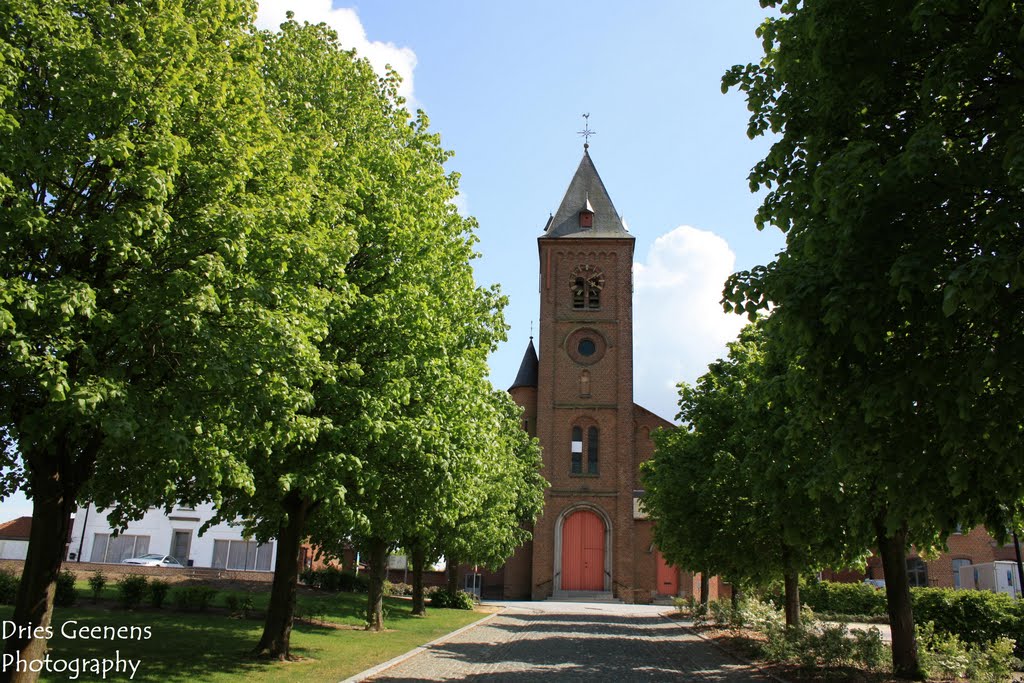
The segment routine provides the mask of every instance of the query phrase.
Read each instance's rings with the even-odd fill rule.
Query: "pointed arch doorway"
[[[607,589],[605,580],[606,544],[607,528],[602,517],[590,509],[580,509],[571,513],[564,519],[561,532],[561,590],[566,591],[603,591]]]

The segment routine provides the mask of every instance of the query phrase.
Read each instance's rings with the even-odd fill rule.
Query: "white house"
[[[67,560],[102,563],[119,563],[125,559],[151,553],[170,554],[185,566],[252,571],[274,571],[274,541],[259,545],[255,540],[243,538],[241,525],[222,523],[212,526],[199,536],[199,530],[205,522],[212,518],[215,512],[212,504],[204,504],[193,508],[175,507],[169,515],[159,508],[150,509],[141,520],[131,522],[123,533],[115,535],[105,515],[90,504],[87,509],[79,509],[74,518]]]
[[[0,524],[0,559],[22,560],[26,558],[31,526],[31,516],[23,516],[7,522]]]

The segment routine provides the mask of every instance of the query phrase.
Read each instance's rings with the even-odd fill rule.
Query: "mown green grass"
[[[221,608],[206,612],[175,612],[169,605],[159,610],[145,608],[131,612],[116,607],[116,585],[109,598],[93,606],[90,593],[80,589],[78,606],[55,609],[53,625],[55,636],[50,642],[50,659],[93,658],[115,658],[142,660],[135,681],[268,681],[337,681],[392,658],[485,616],[482,612],[430,609],[426,618],[413,617],[409,600],[385,598],[387,632],[375,633],[363,631],[366,595],[346,594],[301,595],[299,608],[305,615],[323,614],[325,624],[297,623],[291,636],[292,653],[299,661],[281,662],[254,659],[250,654],[262,631],[262,620],[256,617],[245,619],[230,616]],[[143,640],[90,640],[68,639],[60,633],[62,623],[77,621],[77,627],[102,626],[149,626],[153,637]],[[257,591],[252,594],[258,609],[266,605],[267,592]],[[42,681],[66,681],[66,674],[43,675]],[[13,609],[5,606],[0,613],[3,619],[9,619]],[[108,675],[108,680],[127,680],[126,674]],[[214,605],[223,605],[223,595],[217,595]],[[83,675],[79,680],[97,680],[96,676]]]

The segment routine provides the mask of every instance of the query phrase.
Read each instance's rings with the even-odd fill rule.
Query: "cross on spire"
[[[596,134],[596,132],[589,129],[589,113],[581,114],[585,120],[584,130],[578,132],[578,135],[584,136],[585,140],[584,148],[585,150],[589,148],[589,136]]]

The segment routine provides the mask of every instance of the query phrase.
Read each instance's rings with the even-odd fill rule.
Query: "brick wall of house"
[[[172,583],[191,581],[238,581],[271,583],[273,578],[273,572],[228,570],[204,568],[175,568],[153,567],[119,564],[109,564],[67,561],[62,564],[62,569],[70,571],[80,580],[86,580],[98,571],[105,575],[109,581],[115,581],[125,575],[140,575],[157,578]],[[8,570],[20,575],[25,562],[16,560],[0,561],[0,570]]]
[[[934,559],[924,559],[927,570],[928,585],[933,587],[954,588],[955,584],[953,561],[959,559],[969,560],[971,564],[978,564],[1001,560],[1015,561],[1016,557],[1015,550],[1012,544],[1000,545],[981,525],[963,533],[953,533],[947,539],[947,549]],[[866,578],[873,579],[885,579],[880,557],[873,555],[868,559],[866,572],[848,569],[840,571],[828,570],[822,573],[822,579],[843,582],[857,582]],[[911,549],[907,558],[920,557],[915,549]]]

